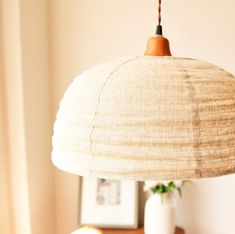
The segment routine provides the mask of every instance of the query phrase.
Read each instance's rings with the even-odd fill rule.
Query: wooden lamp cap
[[[146,50],[144,55],[147,56],[171,56],[170,48],[168,39],[167,39],[160,35],[155,35],[157,36],[150,37],[148,41]]]

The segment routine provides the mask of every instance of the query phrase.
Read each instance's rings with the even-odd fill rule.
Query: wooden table
[[[124,229],[101,229],[103,234],[144,234],[144,229],[142,226],[141,228],[135,229],[128,229],[130,230]],[[185,234],[185,231],[181,228],[177,227],[176,230],[175,234]]]

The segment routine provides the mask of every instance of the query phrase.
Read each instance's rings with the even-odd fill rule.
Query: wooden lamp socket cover
[[[163,36],[157,35],[152,37],[148,39],[148,41],[146,50],[144,55],[147,56],[171,56],[170,48],[168,39],[164,38]]]

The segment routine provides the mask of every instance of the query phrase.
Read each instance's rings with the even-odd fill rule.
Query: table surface
[[[144,229],[142,226],[141,228],[135,229],[128,229],[130,230],[124,229],[101,229],[103,233],[104,234],[144,234]],[[181,228],[177,227],[176,230],[175,234],[185,234],[185,231]]]

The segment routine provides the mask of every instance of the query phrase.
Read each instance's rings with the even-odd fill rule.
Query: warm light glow
[[[96,229],[89,227],[85,227],[87,226],[83,227],[71,233],[72,234],[102,234],[102,232]]]

